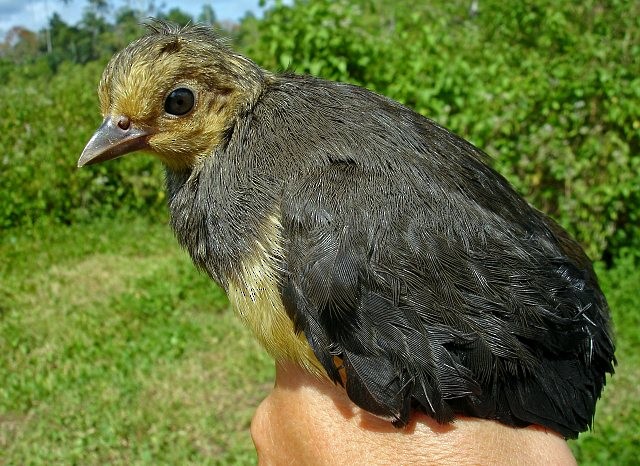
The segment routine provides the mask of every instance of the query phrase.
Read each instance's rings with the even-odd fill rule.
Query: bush
[[[80,170],[75,166],[83,147],[101,120],[97,103],[96,87],[105,62],[93,62],[85,66],[64,63],[52,77],[45,62],[39,62],[13,69],[9,81],[0,87],[4,109],[8,118],[0,118],[0,136],[4,153],[0,161],[0,228],[31,225],[41,220],[67,223],[92,219],[98,216],[110,216],[114,210],[128,210],[145,214],[162,212],[164,195],[161,166],[150,157],[138,156]]]

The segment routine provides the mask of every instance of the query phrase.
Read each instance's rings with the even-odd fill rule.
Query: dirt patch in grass
[[[36,297],[58,300],[62,298],[67,301],[69,305],[81,306],[94,304],[102,300],[107,296],[122,293],[132,284],[133,280],[156,272],[162,266],[163,258],[151,256],[135,258],[110,254],[96,254],[70,266],[53,265],[47,272],[49,283],[48,289],[41,289],[42,294]]]
[[[26,425],[28,425],[31,416],[23,413],[14,412],[16,413],[8,413],[0,414],[0,450],[5,451],[9,446],[19,435],[20,431],[24,429]]]

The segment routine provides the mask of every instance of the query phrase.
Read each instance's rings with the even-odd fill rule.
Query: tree
[[[190,23],[193,23],[193,19],[188,13],[184,12],[178,8],[172,8],[169,12],[165,14],[163,13],[159,14],[159,17],[166,20],[181,25],[179,26],[184,26]]]
[[[211,4],[204,4],[200,13],[197,18],[198,22],[203,24],[212,25],[216,24],[217,18],[214,10]]]
[[[0,45],[0,56],[6,57],[15,63],[19,63],[30,57],[34,57],[38,55],[39,49],[39,39],[37,34],[21,26],[13,26],[7,33],[4,40]]]

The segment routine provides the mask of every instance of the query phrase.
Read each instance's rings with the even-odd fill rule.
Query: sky
[[[0,38],[2,38],[11,27],[19,25],[34,31],[42,29],[47,22],[47,20],[54,12],[58,12],[64,21],[70,24],[75,24],[81,17],[84,9],[87,4],[86,0],[70,0],[66,4],[61,0],[0,0]],[[154,3],[163,6],[162,11],[168,11],[176,6],[195,17],[200,13],[204,4],[211,4],[218,20],[239,20],[248,11],[259,12],[258,0],[159,0]],[[110,0],[116,9],[123,6],[128,5],[134,8],[147,6],[148,1],[140,0]]]

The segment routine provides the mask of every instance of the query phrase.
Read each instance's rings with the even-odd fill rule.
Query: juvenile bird
[[[171,224],[181,245],[186,248],[195,264],[223,287],[241,319],[276,361],[292,360],[307,370],[343,386],[353,403],[400,426],[407,424],[412,409],[419,409],[443,424],[458,414],[491,419],[515,426],[538,424],[573,438],[590,426],[607,372],[613,373],[614,352],[607,304],[591,265],[580,246],[558,224],[528,204],[488,164],[483,151],[399,103],[359,87],[291,73],[273,74],[233,51],[209,29],[197,25],[180,29],[157,21],[147,33],[111,58],[98,88],[104,122],[84,148],[78,166],[106,161],[140,149],[153,153],[165,164]]]

